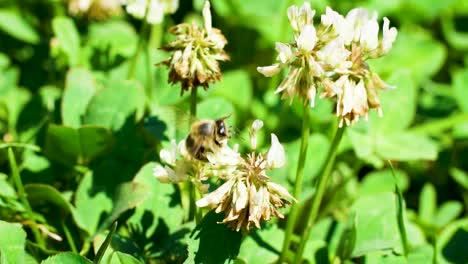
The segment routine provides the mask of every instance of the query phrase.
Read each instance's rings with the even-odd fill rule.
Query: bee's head
[[[224,119],[218,119],[214,122],[216,122],[216,133],[218,137],[223,138],[229,137],[229,134],[228,127]]]

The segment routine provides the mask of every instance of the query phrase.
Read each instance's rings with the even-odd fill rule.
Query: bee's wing
[[[166,136],[169,140],[175,139],[179,141],[183,139],[187,136],[190,131],[191,124],[194,119],[188,112],[175,106],[158,106],[152,108],[152,115],[156,116],[166,124],[165,131]]]

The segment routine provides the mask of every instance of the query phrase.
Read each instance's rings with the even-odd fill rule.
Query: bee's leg
[[[207,160],[205,153],[205,149],[204,147],[200,147],[198,150],[198,152],[196,154],[196,158],[200,160],[204,160],[203,161]]]

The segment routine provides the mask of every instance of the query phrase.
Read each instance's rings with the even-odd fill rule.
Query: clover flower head
[[[106,19],[112,16],[120,15],[122,11],[120,1],[118,0],[70,0],[68,3],[68,9],[71,15],[78,16],[84,15],[91,19],[100,20]]]
[[[274,134],[271,135],[271,146],[266,153],[256,153],[256,134],[263,124],[260,120],[256,120],[253,124],[250,132],[252,152],[240,160],[236,167],[225,180],[223,184],[214,191],[208,194],[196,202],[196,206],[214,208],[216,213],[225,212],[225,217],[222,222],[236,230],[244,229],[249,230],[254,226],[260,229],[262,221],[266,221],[270,220],[272,216],[281,217],[285,217],[277,210],[283,207],[295,200],[284,187],[272,182],[266,171],[284,166],[285,162],[285,154],[284,149]]]
[[[172,56],[157,65],[165,65],[169,67],[169,83],[174,84],[180,82],[182,87],[181,94],[194,87],[201,86],[207,89],[209,84],[221,79],[221,71],[219,65],[219,61],[226,61],[230,57],[224,52],[224,47],[227,43],[226,39],[219,29],[212,27],[211,20],[210,1],[206,0],[203,10],[204,23],[203,28],[194,23],[189,24],[185,23],[179,24],[170,28],[169,32],[175,35],[176,39],[161,49],[173,52]]]
[[[320,24],[313,26],[313,18],[315,11],[311,10],[309,4],[305,3],[302,7],[292,6],[288,9],[288,17],[294,33],[294,41],[290,43],[276,43],[277,61],[273,65],[256,68],[260,73],[267,77],[280,73],[282,69],[289,69],[288,73],[274,93],[281,93],[281,98],[289,98],[291,103],[296,96],[304,103],[314,107],[316,94],[321,88],[320,99],[333,99],[336,103],[336,113],[340,120],[339,126],[355,124],[361,117],[367,119],[369,109],[376,109],[381,117],[380,99],[376,90],[381,89],[388,89],[393,88],[384,82],[376,73],[371,71],[366,61],[386,55],[390,50],[397,36],[397,29],[389,26],[390,22],[387,18],[383,18],[382,36],[379,35],[379,25],[377,21],[377,12],[369,13],[366,9],[360,8],[351,9],[345,17],[328,7],[321,17]]]
[[[150,24],[159,24],[163,21],[164,15],[169,14],[173,14],[178,8],[179,4],[179,0],[121,0],[121,4],[126,5],[126,11],[135,18],[142,19],[146,17],[146,21]]]

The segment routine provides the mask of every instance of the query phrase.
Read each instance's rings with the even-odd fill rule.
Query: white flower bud
[[[175,165],[177,156],[177,148],[176,141],[174,140],[171,141],[171,146],[169,150],[163,149],[160,152],[160,157],[162,161],[166,163],[171,165]]]
[[[397,32],[396,28],[392,27],[393,28],[389,28],[389,21],[385,16],[383,19],[384,23],[383,24],[383,38],[381,43],[382,47],[382,51],[384,55],[385,54],[388,53],[391,48],[393,43],[395,40],[397,36]]]
[[[259,130],[263,127],[263,121],[256,119],[252,124],[250,132],[249,130],[250,136],[250,145],[253,150],[255,150],[257,147],[257,134]]]
[[[204,20],[204,24],[206,32],[210,35],[212,30],[212,19],[211,15],[210,6],[209,0],[206,0],[202,11],[203,16]]]
[[[267,157],[266,159],[268,168],[278,168],[283,167],[286,161],[285,151],[283,147],[280,143],[276,135],[272,133],[271,136],[271,146],[269,150],[268,149]]]

